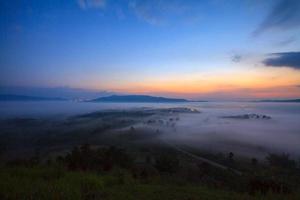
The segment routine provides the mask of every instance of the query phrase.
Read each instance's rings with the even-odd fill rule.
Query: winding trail
[[[175,150],[184,154],[190,157],[191,157],[196,160],[210,164],[210,165],[223,170],[227,170],[231,171],[236,174],[241,176],[242,174],[243,173],[239,171],[226,166],[218,163],[199,156],[189,152],[175,145],[170,143],[165,140],[162,140],[163,144],[164,143]]]

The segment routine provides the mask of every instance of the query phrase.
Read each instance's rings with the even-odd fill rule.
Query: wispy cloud
[[[241,61],[242,59],[242,55],[236,54],[231,57],[231,61],[237,63]]]
[[[300,52],[283,52],[281,53],[277,53],[269,54],[270,58],[266,58],[263,62],[266,66],[279,67],[288,67],[300,70]]]
[[[182,1],[184,0],[175,0],[171,1],[161,0],[129,0],[129,8],[132,9],[136,16],[140,19],[150,24],[155,25],[159,25],[167,23],[171,21],[171,19],[178,19],[185,20],[194,21],[199,19],[199,13],[193,11],[195,5],[199,5],[188,0]]]
[[[122,19],[125,18],[125,13],[114,3],[117,2],[128,6],[130,12],[131,12],[139,19],[150,24],[155,25],[160,25],[168,23],[173,20],[187,22],[191,23],[195,23],[200,20],[199,14],[199,10],[195,9],[202,3],[195,2],[191,0],[171,0],[173,1],[165,0],[117,0],[113,1],[105,0],[77,0],[78,6],[84,10],[92,8],[97,9],[104,9],[110,4],[115,11],[118,17]]]
[[[276,46],[280,46],[280,47],[289,45],[290,44],[296,41],[296,37],[292,36],[294,37],[290,37],[277,43]]]
[[[270,29],[275,29],[284,30],[288,29],[299,28],[300,26],[300,1],[298,0],[280,0],[273,8],[271,11],[259,26],[253,33],[254,36],[257,36]]]
[[[78,4],[81,9],[96,8],[104,8],[106,4],[106,0],[77,0]]]
[[[161,2],[157,2],[160,4],[155,5],[155,1],[151,1],[153,2],[147,0],[143,1],[135,0],[133,0],[129,2],[129,8],[131,8],[134,12],[136,16],[140,19],[145,21],[151,24],[156,25],[161,24],[163,21],[163,17],[158,15],[162,15],[161,9]]]

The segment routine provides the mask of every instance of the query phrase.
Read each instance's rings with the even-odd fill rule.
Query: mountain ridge
[[[268,99],[264,100],[258,100],[254,102],[288,102],[286,103],[290,102],[293,103],[294,102],[298,102],[296,103],[300,102],[300,99],[276,99],[278,100],[274,99]]]
[[[0,97],[0,101],[66,101],[67,99],[56,97],[48,97],[32,96],[22,95],[6,94],[1,94]]]
[[[172,102],[190,102],[189,100],[177,98],[172,98],[160,97],[145,95],[110,95],[112,96],[102,97],[90,100],[87,102],[129,102],[149,102],[156,103],[154,102],[160,103],[167,102],[165,103]]]

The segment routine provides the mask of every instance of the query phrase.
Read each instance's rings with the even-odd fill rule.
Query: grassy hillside
[[[0,171],[0,199],[47,199],[51,200],[56,199],[70,200],[89,199],[104,199],[111,200],[130,199],[128,200],[136,199],[153,200],[157,199],[172,200],[188,200],[199,199],[203,200],[230,199],[234,199],[238,200],[245,199],[268,199],[272,200],[277,199],[299,199],[300,196],[294,195],[277,195],[267,194],[266,196],[258,195],[253,196],[248,194],[214,189],[199,185],[197,186],[190,184],[181,185],[173,183],[166,183],[161,180],[156,180],[156,183],[142,183],[142,181],[134,179],[124,171],[118,170],[108,173],[103,174],[94,172],[78,172],[80,171],[71,172],[61,168],[45,167],[15,167],[11,168],[2,168]]]
[[[123,149],[112,147],[93,148],[88,145],[83,145],[75,148],[70,152],[50,160],[42,160],[37,156],[27,160],[14,160],[1,165],[0,170],[0,199],[9,200],[29,199],[50,200],[54,199],[73,200],[79,199],[124,200],[128,199],[149,200],[169,200],[224,199],[268,199],[272,200],[291,199],[300,199],[299,186],[299,168],[296,167],[296,163],[285,154],[279,155],[272,154],[267,157],[269,165],[260,164],[253,160],[252,164],[234,159],[233,155],[223,162],[242,171],[242,175],[237,174],[230,170],[219,169],[204,163],[195,164],[195,161],[168,149],[157,149],[151,155],[144,150],[140,152],[136,151],[129,153]]]

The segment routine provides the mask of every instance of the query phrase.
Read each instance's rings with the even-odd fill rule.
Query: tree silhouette
[[[251,164],[254,166],[257,166],[258,160],[256,158],[252,158],[251,160]]]
[[[178,170],[179,166],[179,162],[178,157],[167,154],[163,154],[159,156],[155,159],[155,166],[160,172],[173,173],[174,173]]]
[[[130,157],[126,153],[123,149],[118,148],[114,147],[104,148],[93,149],[90,145],[86,144],[79,147],[74,147],[72,151],[64,158],[58,157],[57,160],[64,161],[67,165],[70,170],[98,170],[96,171],[102,170],[107,171],[112,170],[113,166],[117,166],[123,168],[129,167],[132,161]]]
[[[276,167],[289,168],[294,168],[296,167],[296,163],[295,161],[290,159],[288,154],[283,153],[279,155],[275,154],[269,154],[266,158],[270,166]]]

